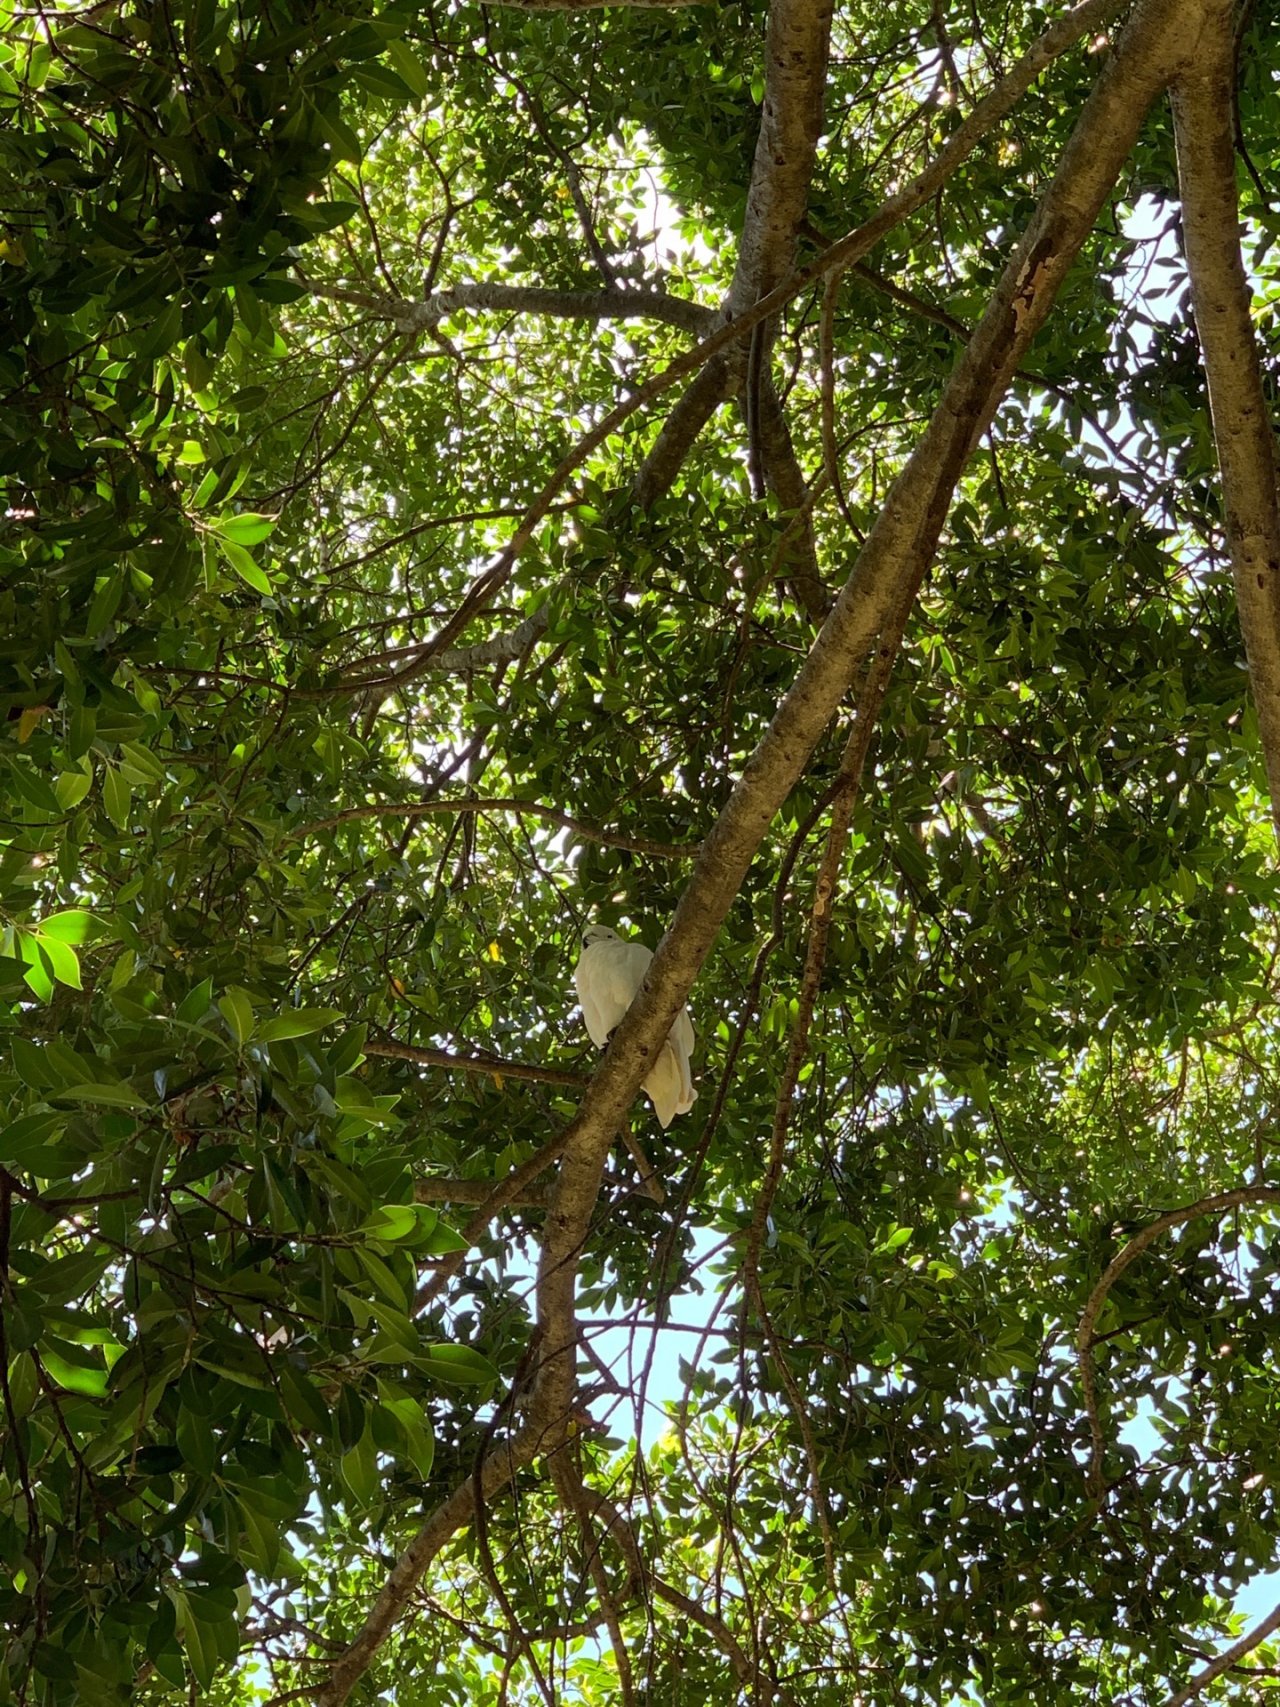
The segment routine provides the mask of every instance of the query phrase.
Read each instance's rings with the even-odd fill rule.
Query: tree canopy
[[[1280,539],[1273,429],[1280,287],[1280,9],[1220,0],[647,2],[294,0],[5,3],[0,18],[0,1513],[0,1700],[30,1703],[696,1703],[1254,1702],[1280,1679],[1279,1611],[1246,1630],[1236,1595],[1280,1560],[1275,1443],[1280,1417],[1276,823],[1280,822]],[[601,1058],[575,1009],[571,971],[593,920],[658,949],[644,987]],[[695,1108],[662,1133],[637,1088],[686,1000],[698,1035]]]

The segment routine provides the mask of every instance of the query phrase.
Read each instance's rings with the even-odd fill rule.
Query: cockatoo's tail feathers
[[[656,1061],[643,1081],[643,1088],[653,1104],[660,1125],[665,1130],[679,1111],[683,1087],[680,1065],[670,1043],[665,1042]]]

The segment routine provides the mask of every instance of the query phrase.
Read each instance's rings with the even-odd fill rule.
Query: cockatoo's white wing
[[[687,1009],[682,1007],[669,1033],[668,1044],[672,1051],[679,1070],[680,1086],[676,1109],[677,1113],[685,1113],[691,1108],[697,1096],[692,1083],[690,1060],[695,1044],[695,1034]]]
[[[575,970],[575,985],[589,1034],[596,1045],[602,1048],[630,1005],[642,981],[652,957],[651,951],[639,943],[624,942],[615,936],[587,942]]]
[[[606,927],[593,926],[588,930],[573,978],[589,1035],[597,1046],[603,1048],[633,1001],[652,960],[652,952],[642,944],[621,939]],[[664,1131],[676,1114],[687,1112],[697,1097],[692,1084],[690,1060],[696,1037],[686,1008],[682,1008],[643,1083]]]
[[[670,1035],[673,1041],[683,1051],[686,1058],[691,1057],[695,1046],[695,1034],[687,1008],[682,1007],[672,1026]]]

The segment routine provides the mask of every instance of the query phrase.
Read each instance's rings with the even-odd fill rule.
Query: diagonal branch
[[[666,417],[652,447],[634,478],[633,495],[640,509],[648,509],[670,489],[699,434],[718,409],[735,395],[741,383],[742,365],[722,353],[711,358],[695,377]]]
[[[425,1176],[414,1180],[414,1202],[424,1204],[445,1203],[483,1205],[492,1194],[493,1182],[483,1179],[462,1179]],[[511,1206],[545,1208],[549,1200],[549,1187],[530,1183],[517,1195],[508,1200]]]
[[[1278,1605],[1251,1630],[1218,1655],[1208,1664],[1183,1688],[1168,1698],[1162,1707],[1183,1707],[1200,1696],[1210,1683],[1237,1664],[1244,1657],[1280,1628],[1280,1605]]]
[[[1275,447],[1250,314],[1250,292],[1242,260],[1234,143],[1235,73],[1231,0],[1216,0],[1201,54],[1173,87],[1172,98],[1185,245],[1194,314],[1206,375],[1215,444],[1222,478],[1225,528],[1230,549],[1238,610],[1269,785],[1273,824],[1280,837],[1280,524]]]
[[[438,1506],[395,1561],[357,1636],[333,1663],[323,1685],[313,1693],[314,1707],[340,1707],[387,1637],[425,1570],[457,1531],[474,1515],[476,1495],[472,1477],[468,1477]],[[479,1495],[489,1502],[543,1449],[542,1430],[532,1418],[527,1418],[512,1440],[483,1461]]]

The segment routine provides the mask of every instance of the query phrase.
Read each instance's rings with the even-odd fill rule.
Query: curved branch
[[[780,571],[790,591],[812,621],[820,625],[832,605],[832,595],[820,575],[812,519],[812,499],[794,447],[786,416],[771,377],[766,372],[762,377],[758,414],[759,442],[765,478],[784,512],[788,512],[794,523],[780,542]]]
[[[1123,1273],[1164,1232],[1187,1221],[1251,1203],[1269,1202],[1280,1203],[1280,1188],[1264,1186],[1234,1188],[1166,1213],[1134,1236],[1109,1263],[1086,1302],[1076,1334],[1077,1361],[1090,1426],[1092,1453],[1087,1479],[1092,1497],[1100,1500],[1107,1492],[1101,1475],[1105,1441],[1098,1405],[1096,1365],[1093,1354],[1096,1320],[1110,1292]]]
[[[635,414],[696,371],[817,281],[857,263],[892,229],[928,202],[984,138],[1016,104],[1040,73],[1088,30],[1103,26],[1123,0],[1083,0],[1052,23],[1014,66],[974,108],[924,169],[888,198],[872,216],[745,310],[740,318],[714,332],[641,385],[589,430],[558,464],[533,502],[527,507],[506,546],[474,580],[461,603],[416,660],[368,686],[391,690],[409,683],[430,666],[430,658],[450,645],[467,624],[506,586],[515,565],[555,501],[577,470]]]
[[[740,321],[745,310],[788,277],[794,264],[796,237],[805,213],[822,121],[832,13],[831,0],[773,0],[769,13],[762,110],[735,269],[718,318],[726,322]],[[740,343],[718,367],[713,381],[705,371],[676,406],[636,481],[637,499],[644,507],[668,489],[703,426],[719,404],[741,388],[747,363],[747,346]],[[768,374],[769,324],[763,323],[754,345],[758,372]],[[748,398],[748,430],[754,446],[757,435],[757,386],[751,385]]]
[[[725,306],[734,317],[783,281],[792,271],[797,231],[805,213],[822,122],[833,5],[830,0],[775,0],[770,8],[762,111],[734,277]]]
[[[735,361],[722,354],[708,361],[670,411],[634,479],[633,494],[638,505],[647,510],[670,489],[700,432],[717,410],[736,393],[741,383],[744,359],[738,352],[729,352],[739,358]]]
[[[442,813],[476,814],[491,811],[507,811],[538,818],[557,825],[584,840],[662,859],[690,859],[697,853],[696,845],[677,846],[615,834],[582,823],[557,809],[523,799],[485,799],[439,800],[413,802],[382,802],[347,808],[329,817],[306,824],[291,832],[288,839],[292,840],[351,821],[387,817],[416,818]]]

